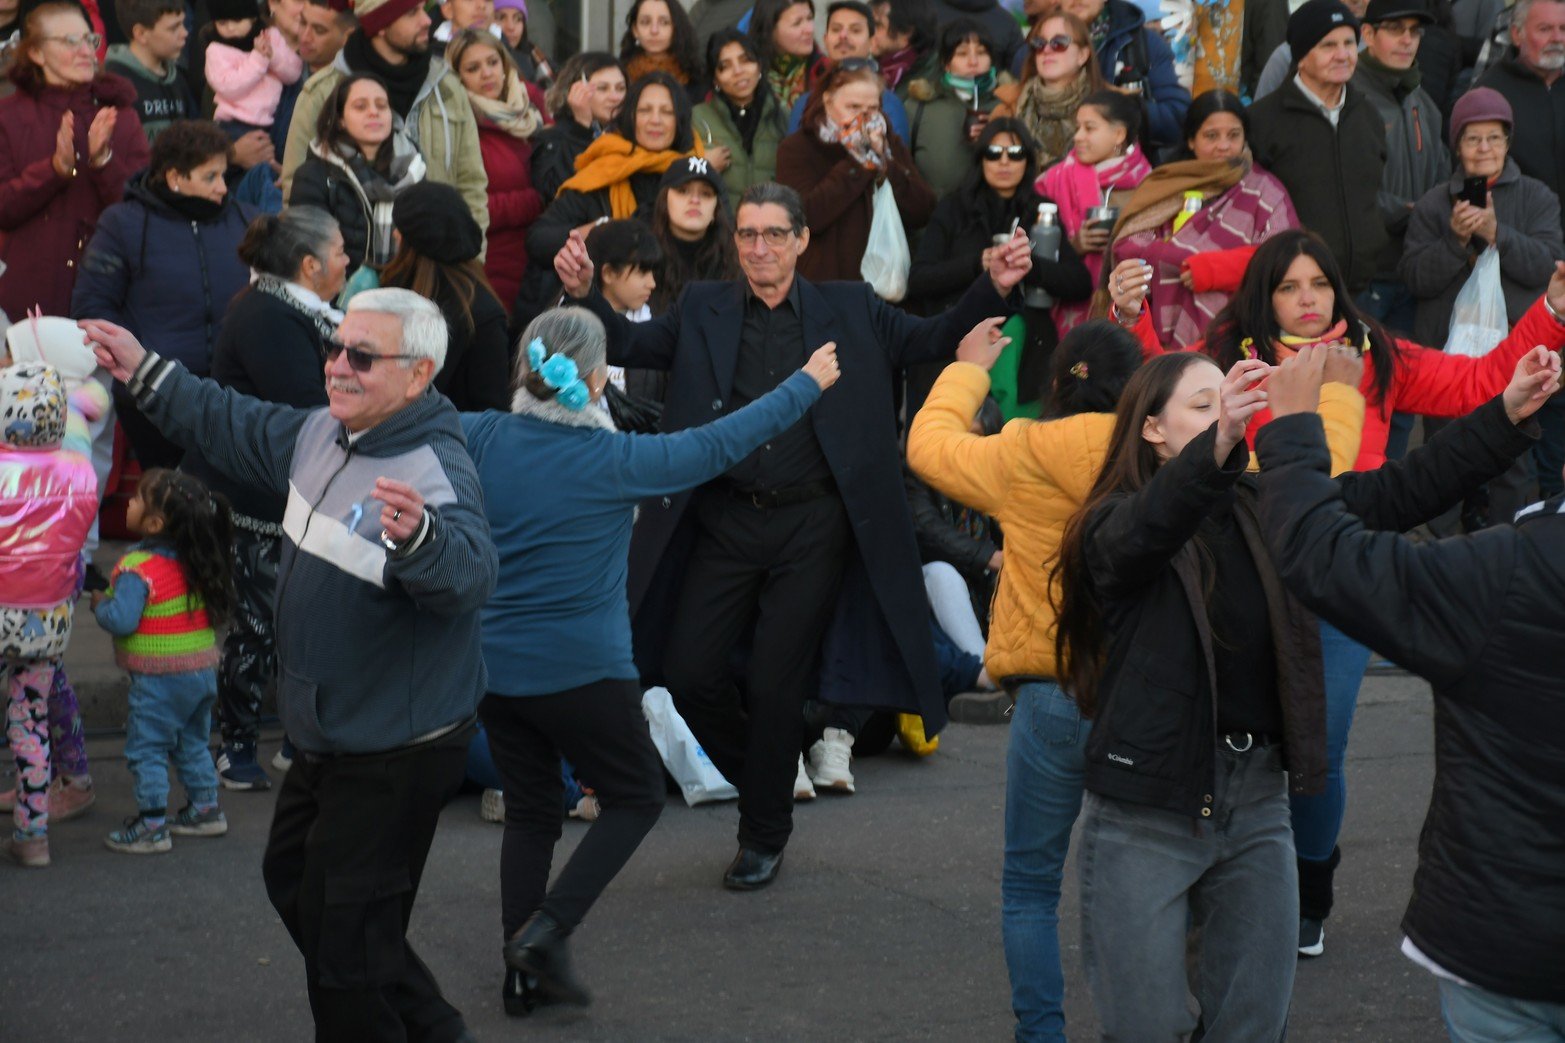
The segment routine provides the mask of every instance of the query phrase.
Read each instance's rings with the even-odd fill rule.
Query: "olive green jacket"
[[[696,106],[693,111],[692,128],[701,136],[709,151],[714,146],[728,146],[732,162],[722,175],[732,204],[736,206],[744,190],[753,184],[775,179],[777,146],[786,134],[785,116],[773,95],[762,86],[758,89],[764,107],[754,138],[751,152],[745,153],[740,133],[733,120],[726,104],[715,98]]]
[[[973,152],[962,130],[969,106],[940,80],[919,79],[909,86],[906,106],[910,132],[909,145],[915,165],[940,199],[960,185],[973,165]],[[993,94],[979,106],[985,112],[991,112],[999,101]],[[1011,77],[1003,72],[997,81],[1000,85],[1011,83]]]

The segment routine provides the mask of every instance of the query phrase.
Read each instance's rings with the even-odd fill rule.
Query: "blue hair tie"
[[[551,354],[540,338],[534,338],[527,346],[529,366],[545,384],[556,391],[555,398],[560,404],[573,411],[580,411],[590,402],[590,394],[584,381],[580,379],[578,367],[574,360],[559,353]]]

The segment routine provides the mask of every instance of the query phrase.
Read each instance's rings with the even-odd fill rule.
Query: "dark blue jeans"
[[[135,777],[135,794],[139,811],[156,813],[167,807],[169,788],[167,765],[171,762],[192,804],[203,805],[216,803],[218,780],[208,747],[212,713],[217,693],[216,670],[211,669],[171,674],[131,674],[125,749],[127,765]]]
[[[1292,821],[1298,855],[1306,860],[1327,861],[1336,845],[1345,812],[1346,790],[1344,767],[1346,745],[1356,706],[1356,701],[1370,657],[1370,650],[1329,624],[1321,621],[1320,626],[1325,682],[1328,753],[1328,775],[1324,792],[1309,796],[1293,795],[1291,799]]]
[[[1072,829],[1082,803],[1084,752],[1091,726],[1080,718],[1075,703],[1054,683],[1027,683],[1018,687],[1009,735],[1005,816],[1005,850],[1002,880],[1002,929],[1018,1043],[1062,1043],[1066,1040],[1058,920],[1062,878]]]

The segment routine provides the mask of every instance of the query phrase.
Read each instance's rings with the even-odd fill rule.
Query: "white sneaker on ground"
[[[850,770],[852,748],[854,737],[842,729],[826,727],[822,738],[812,745],[809,752],[809,775],[816,789],[842,794],[851,794],[855,792],[853,775]]]
[[[800,754],[794,787],[794,798],[795,802],[815,800],[817,796],[815,789],[807,772],[804,757]]]
[[[483,792],[480,804],[480,817],[484,822],[503,823],[505,814],[503,790],[486,788]]]

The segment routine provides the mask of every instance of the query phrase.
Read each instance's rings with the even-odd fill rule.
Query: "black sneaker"
[[[252,741],[237,741],[223,745],[216,754],[215,763],[220,783],[224,789],[236,791],[264,791],[270,788],[270,778],[256,761],[256,743]]]
[[[1300,918],[1298,952],[1301,957],[1317,957],[1322,955],[1324,951],[1324,933],[1322,921],[1308,918]]]

